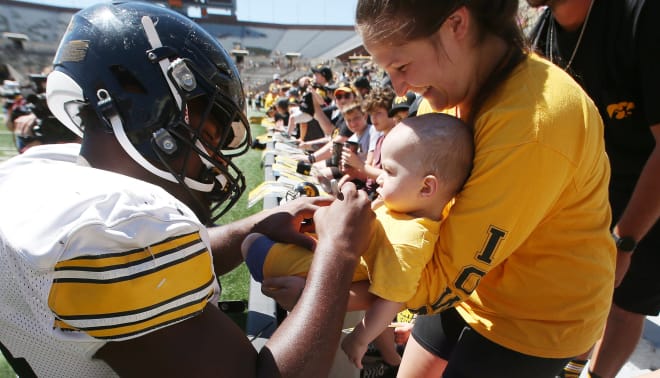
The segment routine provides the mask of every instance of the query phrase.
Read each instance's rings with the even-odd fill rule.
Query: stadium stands
[[[266,90],[275,72],[285,79],[293,80],[304,74],[309,73],[309,67],[313,64],[330,62],[337,56],[329,56],[328,51],[341,53],[362,43],[351,26],[299,25],[289,25],[258,23],[238,21],[234,16],[209,16],[196,21],[212,35],[229,51],[238,47],[249,52],[240,65],[242,79],[248,91]],[[78,9],[56,7],[5,0],[0,0],[0,32],[25,35],[30,39],[23,42],[23,49],[17,49],[9,38],[0,38],[0,63],[10,63],[17,71],[26,76],[30,73],[40,72],[43,68],[51,64],[54,53],[71,17]],[[286,58],[286,53],[292,53],[297,56],[293,61]]]

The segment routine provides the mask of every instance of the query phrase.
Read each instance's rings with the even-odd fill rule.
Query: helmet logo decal
[[[85,59],[89,46],[89,40],[72,40],[62,47],[56,63],[67,62],[79,62]]]

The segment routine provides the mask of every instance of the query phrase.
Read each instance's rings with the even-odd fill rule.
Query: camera
[[[50,143],[64,141],[74,141],[78,137],[65,126],[58,121],[52,114],[48,108],[46,101],[45,94],[30,94],[25,98],[26,102],[23,106],[16,108],[12,111],[12,123],[18,117],[32,113],[36,116],[37,120],[32,129],[34,136],[21,136],[28,142],[37,139],[45,143]]]
[[[302,96],[302,100],[299,106],[300,110],[305,113],[308,114],[313,117],[314,115],[314,104],[311,92],[307,92]]]
[[[20,105],[13,107],[10,120],[13,122],[22,115],[34,114],[37,119],[35,124],[32,128],[33,136],[18,136],[25,145],[36,140],[46,143],[68,142],[77,141],[77,136],[65,126],[53,115],[48,107],[46,100],[45,89],[46,75],[30,75],[31,85],[28,91],[15,95],[23,99],[16,99],[12,106],[18,102]]]

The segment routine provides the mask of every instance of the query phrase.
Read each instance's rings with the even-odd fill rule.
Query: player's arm
[[[373,232],[374,216],[365,193],[349,183],[343,187],[344,200],[318,210],[314,218],[319,241],[308,276],[307,284],[298,303],[260,352],[256,352],[240,329],[215,306],[208,304],[202,313],[184,321],[131,340],[119,342],[109,342],[95,356],[104,360],[121,376],[174,376],[215,377],[219,376],[238,377],[269,376],[325,376],[328,372],[337,346],[348,299],[348,291],[354,269]],[[235,235],[241,235],[242,226],[233,230]]]
[[[208,303],[202,313],[187,320],[137,338],[119,342],[109,342],[96,353],[95,358],[100,358],[110,365],[120,377],[133,377],[158,376],[163,377],[207,377],[232,376],[251,377],[256,376],[257,353],[241,329],[214,305]]]
[[[297,304],[265,346],[266,352],[272,353],[273,361],[283,376],[326,376],[332,363],[348,303],[348,294],[354,270],[361,254],[365,250],[374,232],[375,216],[371,210],[369,201],[364,191],[357,191],[354,185],[348,184],[341,188],[344,197],[343,201],[335,201],[332,205],[319,209],[314,216],[317,234],[319,239],[307,278],[307,283]],[[260,356],[260,365],[271,362],[263,350]]]
[[[241,243],[249,233],[256,232],[269,236],[272,240],[296,244],[311,250],[314,250],[314,239],[301,232],[301,226],[304,219],[312,218],[314,212],[322,206],[328,205],[333,199],[321,197],[310,198],[304,197],[277,207],[263,211],[246,218],[225,225],[209,228],[214,266],[217,275],[222,275],[232,270],[244,261],[240,251]]]

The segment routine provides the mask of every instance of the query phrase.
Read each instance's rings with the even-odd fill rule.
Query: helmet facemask
[[[169,170],[180,183],[190,190],[204,191],[211,202],[208,217],[210,222],[214,222],[234,205],[246,188],[245,179],[243,175],[231,159],[244,153],[249,149],[250,133],[249,123],[241,109],[213,83],[198,72],[193,62],[179,58],[172,62],[168,70],[168,77],[174,84],[182,100],[183,110],[178,121],[174,125],[155,131],[151,139],[152,148],[160,163]],[[196,154],[203,165],[201,173],[187,172],[190,160]],[[190,184],[189,179],[208,185],[208,190]],[[173,159],[183,162],[178,170],[171,163]]]

